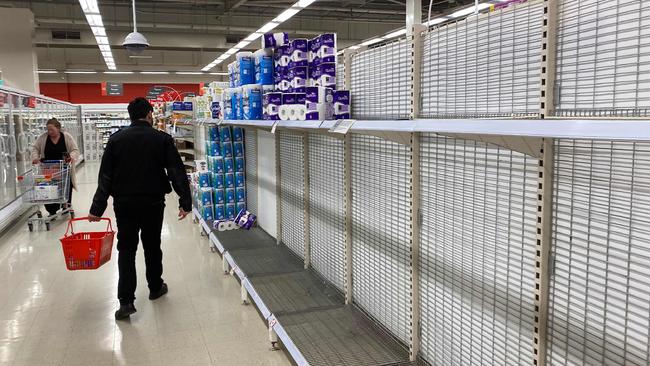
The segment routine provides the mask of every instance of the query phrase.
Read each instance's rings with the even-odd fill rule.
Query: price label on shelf
[[[274,134],[275,134],[276,129],[278,125],[278,122],[274,122],[273,127],[272,125],[271,133]]]
[[[356,120],[351,120],[348,119],[344,120],[337,120],[333,126],[331,127],[329,131],[330,133],[347,134],[350,129],[353,125],[355,121]]]

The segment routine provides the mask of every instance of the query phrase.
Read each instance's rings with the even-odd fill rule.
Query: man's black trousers
[[[137,283],[135,258],[138,244],[141,238],[144,251],[146,270],[146,274],[149,290],[153,292],[159,291],[163,283],[162,275],[163,269],[162,263],[161,234],[164,210],[164,199],[156,201],[123,201],[115,202],[114,207],[118,230],[117,236],[118,240],[117,247],[119,254],[118,264],[119,270],[118,297],[121,304],[134,302]]]

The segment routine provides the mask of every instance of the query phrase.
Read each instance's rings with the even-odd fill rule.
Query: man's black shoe
[[[167,293],[168,293],[168,287],[166,283],[163,283],[161,287],[158,291],[154,292],[150,292],[149,299],[151,300],[155,300],[161,297]]]
[[[129,318],[131,314],[135,313],[137,311],[133,303],[128,304],[120,305],[120,307],[115,313],[115,319],[118,320],[123,320]]]

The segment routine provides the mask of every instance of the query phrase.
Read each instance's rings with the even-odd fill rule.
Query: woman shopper
[[[71,186],[68,193],[68,205],[71,204],[72,196],[72,188],[76,188],[76,183],[75,164],[80,154],[75,138],[70,134],[61,130],[61,124],[55,117],[46,122],[47,132],[38,137],[32,148],[31,158],[33,164],[38,164],[43,160],[64,160],[70,164],[70,182]],[[50,215],[55,215],[57,211],[62,207],[58,204],[46,204],[45,208]]]

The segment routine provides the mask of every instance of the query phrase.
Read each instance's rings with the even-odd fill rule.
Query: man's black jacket
[[[179,203],[180,207],[187,212],[191,212],[191,196],[189,184],[181,158],[176,148],[172,137],[167,133],[154,129],[148,121],[134,121],[130,126],[115,133],[111,136],[106,146],[100,167],[98,187],[93,200],[90,213],[96,216],[102,216],[107,206],[108,197],[113,196],[115,203],[126,202],[133,202],[152,203],[164,200],[164,195],[171,192],[170,181],[176,193],[180,196]]]

